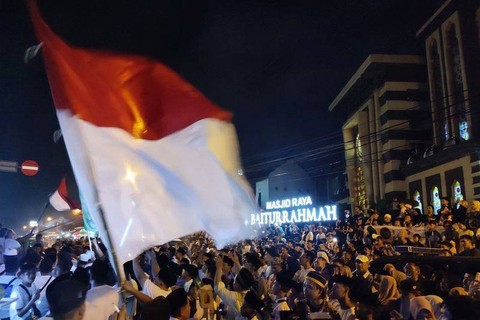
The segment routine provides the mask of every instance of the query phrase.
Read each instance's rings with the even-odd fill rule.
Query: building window
[[[417,189],[414,193],[413,200],[417,202],[417,205],[413,208],[415,208],[419,209],[421,213],[423,213],[423,209],[422,211],[423,206],[422,205],[420,192]]]
[[[363,154],[361,142],[360,136],[361,135],[357,134],[355,144],[355,154],[359,161],[362,162],[363,160]]]
[[[365,178],[362,166],[363,160],[363,154],[360,136],[361,135],[357,134],[355,144],[355,200],[356,204],[364,208],[368,207],[368,202],[367,195],[366,191]]]
[[[467,119],[467,113],[465,103],[464,86],[459,43],[455,25],[452,25],[447,33],[448,49],[447,53],[449,69],[451,94],[453,107],[453,123],[455,123],[457,127],[459,137],[465,140],[469,140],[470,137],[469,132],[469,125]]]
[[[438,187],[434,186],[433,185],[432,192],[432,205],[434,209],[434,214],[437,214],[438,210],[442,209],[441,208],[441,201],[440,199]]]
[[[455,180],[452,186],[453,202],[454,204],[464,199],[460,182]]]
[[[448,111],[445,105],[445,97],[442,82],[442,76],[440,58],[437,41],[433,41],[430,47],[430,57],[432,85],[432,89],[433,93],[432,97],[433,111],[435,115],[437,138],[438,139],[437,144],[443,145],[450,137],[450,130],[448,118]]]

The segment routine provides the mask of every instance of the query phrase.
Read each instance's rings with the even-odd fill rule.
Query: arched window
[[[459,201],[464,199],[460,182],[455,180],[453,184],[452,185],[452,192],[454,204],[458,202]]]
[[[441,208],[441,202],[438,187],[434,186],[433,185],[432,192],[432,205],[434,209],[434,214],[437,214],[438,210],[442,209]]]
[[[432,85],[433,94],[432,99],[436,125],[437,143],[443,145],[450,137],[450,127],[448,119],[448,111],[445,105],[445,96],[442,83],[442,75],[440,59],[438,48],[437,41],[433,41],[430,46],[430,57]]]
[[[417,202],[418,204],[418,205],[414,207],[418,209],[419,209],[421,213],[423,213],[423,209],[420,192],[417,189],[414,193],[413,200]]]
[[[449,72],[451,79],[451,93],[453,105],[453,113],[455,113],[455,117],[458,128],[458,135],[463,139],[468,141],[470,137],[469,132],[469,125],[467,119],[464,90],[462,69],[460,51],[459,42],[457,36],[455,25],[452,25],[447,33],[448,45]]]
[[[368,207],[368,203],[366,191],[365,178],[362,166],[363,159],[363,155],[361,141],[360,136],[357,132],[355,143],[355,198],[356,204],[364,208]]]
[[[361,135],[357,134],[355,142],[355,154],[359,162],[362,162],[363,160],[363,154],[361,141],[360,136]]]

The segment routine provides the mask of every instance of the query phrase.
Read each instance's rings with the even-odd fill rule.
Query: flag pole
[[[87,234],[89,245],[90,251],[94,251],[92,249],[92,245],[90,235],[90,231],[86,231],[88,232]]]
[[[108,246],[108,255],[116,273],[119,280],[119,284],[120,284],[127,279],[126,278],[124,272],[123,266],[118,259],[116,254],[116,250],[111,239],[111,237],[105,216],[100,204],[99,203],[98,208],[98,209],[103,227],[105,230],[106,239]]]
[[[37,220],[37,224],[38,224],[44,215],[46,211],[46,209],[47,209],[50,202],[50,198],[53,194],[54,193],[50,193],[49,195],[48,193],[47,200],[44,205],[41,213]]]
[[[54,45],[51,38],[56,39],[52,32],[43,20],[40,13],[36,0],[28,0],[28,6],[37,37],[43,44],[42,51],[48,50],[47,48]],[[123,265],[121,265],[116,255],[116,249],[112,242],[107,222],[103,211],[100,204],[98,190],[95,189],[95,207],[93,207],[93,203],[91,202],[93,209],[97,209],[105,231],[104,236],[107,238],[102,240],[107,242],[108,246],[108,254],[113,267],[116,272],[120,282],[125,280],[123,269]],[[50,66],[47,63],[46,67],[51,87],[53,90],[52,83],[53,79],[49,69]],[[92,179],[91,183],[96,187],[94,172],[90,167],[92,174]],[[68,147],[68,139],[65,140],[70,158],[72,156],[71,150]],[[52,90],[52,94],[57,106],[56,96]],[[91,162],[87,160],[87,165],[91,167]],[[74,174],[79,174],[74,167]],[[63,124],[60,122],[61,128]],[[101,227],[97,225],[97,229]],[[88,199],[91,201],[94,199]]]

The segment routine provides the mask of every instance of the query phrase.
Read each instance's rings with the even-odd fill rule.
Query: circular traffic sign
[[[33,176],[37,174],[39,170],[39,166],[38,163],[32,160],[29,160],[25,161],[21,164],[20,169],[23,174],[27,176]]]

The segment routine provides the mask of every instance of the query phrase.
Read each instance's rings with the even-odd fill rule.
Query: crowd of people
[[[4,228],[0,230],[0,283],[4,290],[0,306],[0,319],[179,319],[250,319],[254,320],[307,319],[404,319],[480,319],[480,257],[480,205],[479,201],[460,201],[451,207],[447,199],[442,199],[442,207],[436,213],[430,205],[424,214],[414,203],[394,201],[390,210],[380,214],[374,207],[367,210],[355,206],[352,214],[347,209],[338,220],[330,224],[313,223],[309,224],[270,225],[259,231],[259,236],[218,250],[207,234],[200,233],[150,249],[124,265],[125,280],[119,281],[114,272],[105,247],[99,239],[58,240],[47,246],[39,233],[29,246],[23,246],[12,230]]]

